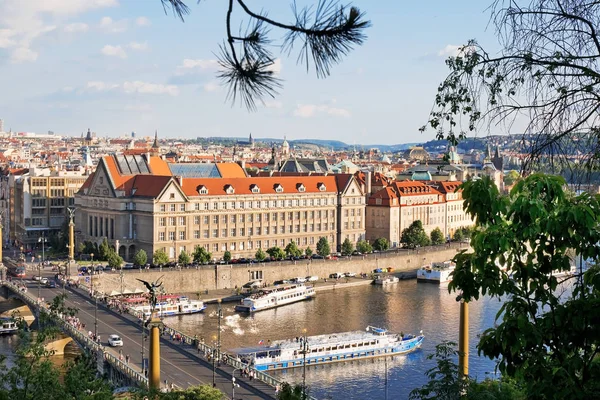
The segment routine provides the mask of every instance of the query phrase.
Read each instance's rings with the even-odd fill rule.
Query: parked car
[[[40,283],[44,285],[45,285],[49,282],[48,278],[44,277],[43,277],[39,279]]]
[[[247,283],[242,286],[242,288],[247,289],[256,289],[261,287],[262,285],[262,280],[258,279],[259,280],[254,280]]]
[[[291,282],[296,283],[304,283],[306,282],[306,278],[302,277],[296,277],[292,279],[291,278]]]
[[[317,254],[313,254],[312,257],[312,259],[324,259],[324,256],[319,255]]]
[[[119,347],[123,346],[123,342],[120,336],[115,334],[110,334],[108,340],[108,344],[113,347]]]
[[[319,277],[317,276],[307,276],[306,279],[307,282],[315,282],[319,280]]]
[[[328,278],[337,279],[344,277],[344,274],[340,272],[335,272],[337,273],[333,273],[328,276],[330,277]]]
[[[355,277],[356,275],[356,273],[352,272],[346,272],[344,273],[345,277]]]
[[[134,264],[132,263],[126,263],[123,265],[123,269],[127,270],[134,269]]]
[[[355,250],[355,251],[352,252],[352,255],[357,256],[359,256],[363,254],[363,253],[360,252]]]
[[[57,286],[57,284],[55,280],[48,280],[48,281],[45,285],[46,287],[51,288],[56,288]]]

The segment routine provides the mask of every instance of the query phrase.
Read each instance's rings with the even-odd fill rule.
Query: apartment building
[[[148,155],[112,155],[101,158],[95,173],[89,178],[76,196],[78,228],[81,232],[79,239],[99,243],[105,238],[128,261],[140,248],[150,254],[161,248],[174,260],[181,251],[192,252],[196,245],[204,246],[217,259],[229,250],[234,258],[245,257],[253,258],[257,248],[267,249],[276,246],[284,248],[293,240],[301,248],[310,247],[314,250],[320,237],[326,237],[334,250],[345,237],[357,241],[365,237],[364,218],[365,201],[363,192],[353,175],[247,177],[242,167],[235,163],[168,163],[159,157]]]

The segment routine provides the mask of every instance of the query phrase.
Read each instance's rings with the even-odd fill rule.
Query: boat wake
[[[242,335],[246,332],[241,328],[240,323],[240,316],[239,314],[235,314],[233,315],[227,316],[223,319],[225,319],[225,325],[230,328],[231,328],[232,332],[237,335]]]

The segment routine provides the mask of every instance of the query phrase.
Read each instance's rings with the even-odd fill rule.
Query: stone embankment
[[[322,279],[336,272],[352,272],[358,275],[365,273],[369,275],[376,269],[392,267],[395,273],[403,279],[414,278],[416,270],[424,264],[449,260],[460,250],[460,246],[454,244],[450,246],[442,246],[426,248],[418,250],[401,250],[397,252],[378,253],[335,260],[324,260],[320,259],[248,264],[214,265],[179,270],[159,269],[125,271],[122,275],[117,272],[100,274],[89,277],[80,277],[82,283],[93,284],[96,289],[108,294],[114,291],[144,289],[144,285],[136,279],[150,281],[161,280],[167,293],[192,293],[207,300],[217,298],[215,291],[231,294],[233,288],[240,287],[257,276],[261,276],[265,284],[271,284],[275,281],[297,277],[316,276]]]

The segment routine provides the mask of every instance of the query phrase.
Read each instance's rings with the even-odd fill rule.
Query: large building
[[[258,248],[267,249],[275,246],[284,248],[293,240],[302,248],[310,247],[314,250],[320,237],[326,237],[332,249],[338,248],[340,242],[347,238],[355,242],[365,238],[364,214],[366,197],[353,175],[331,175],[249,177],[238,163],[168,163],[158,156],[146,155],[111,155],[100,158],[96,171],[86,182],[76,197],[79,240],[99,243],[106,238],[124,259],[130,260],[139,249],[144,249],[149,255],[161,248],[174,260],[182,250],[191,253],[197,245],[205,247],[217,260],[228,250],[234,258],[245,257],[253,258]]]

